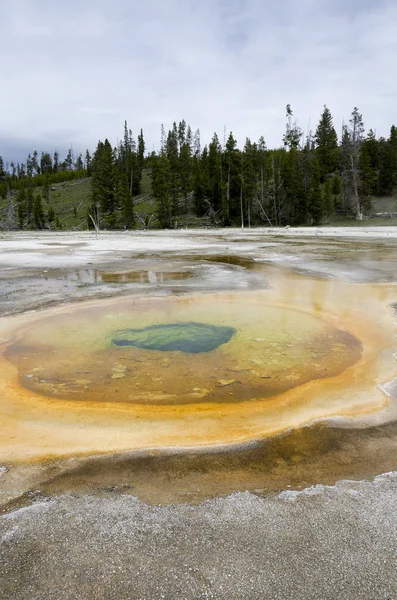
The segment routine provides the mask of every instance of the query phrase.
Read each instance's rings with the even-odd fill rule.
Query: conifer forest
[[[55,184],[90,177],[90,199],[86,208],[85,227],[99,229],[168,228],[180,227],[184,216],[191,213],[202,226],[276,226],[319,225],[336,213],[361,221],[369,209],[373,198],[392,196],[397,183],[397,128],[392,124],[388,139],[376,136],[373,129],[366,130],[359,108],[354,108],[348,121],[342,125],[339,136],[330,111],[325,105],[315,130],[305,133],[299,126],[291,107],[287,104],[285,132],[279,148],[268,148],[264,135],[258,140],[236,140],[232,132],[214,133],[212,140],[201,140],[200,129],[193,129],[185,121],[175,122],[169,132],[161,125],[159,151],[147,152],[142,128],[136,138],[126,122],[121,140],[115,148],[108,139],[99,142],[94,152],[87,151],[75,157],[71,148],[63,161],[58,153],[32,151],[24,163],[8,163],[5,157],[0,157],[0,225],[2,229],[57,229],[63,226],[50,202],[50,191]],[[150,213],[138,214],[135,209],[136,199],[142,192],[142,176],[145,175],[153,208]]]

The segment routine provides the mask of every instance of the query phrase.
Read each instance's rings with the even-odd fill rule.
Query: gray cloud
[[[0,71],[0,154],[10,160],[35,149],[66,149],[71,143],[77,151],[95,147],[97,140],[108,136],[115,144],[126,119],[136,135],[143,126],[148,149],[158,146],[161,123],[170,128],[173,120],[185,118],[194,129],[199,127],[205,142],[216,130],[222,139],[224,126],[233,131],[242,146],[246,135],[256,140],[263,134],[269,146],[280,145],[285,121],[285,105],[290,102],[303,129],[315,128],[324,103],[330,107],[337,129],[356,104],[361,108],[367,128],[373,127],[379,135],[387,136],[390,125],[397,122],[396,105],[397,86],[394,73],[397,56],[397,6],[394,0],[281,0],[274,2],[262,0],[148,0],[144,3],[128,0],[69,0],[66,4],[44,0],[14,0],[2,8],[0,27],[0,49],[3,59]]]

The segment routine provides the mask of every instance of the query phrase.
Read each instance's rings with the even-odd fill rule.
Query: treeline
[[[90,175],[92,159],[89,150],[85,153],[85,161],[80,153],[75,161],[71,148],[62,162],[56,150],[52,156],[47,152],[42,152],[40,158],[36,150],[28,156],[26,162],[6,164],[0,155],[0,198],[7,198],[7,206],[5,214],[0,225],[8,229],[43,229],[46,225],[60,228],[61,224],[50,204],[50,189],[55,184],[82,178]],[[47,205],[45,214],[44,205]]]
[[[366,135],[362,115],[355,107],[347,124],[343,124],[341,139],[337,135],[329,109],[325,105],[315,131],[304,136],[294,117],[289,104],[286,109],[286,127],[281,148],[268,149],[263,136],[256,143],[247,138],[241,150],[232,132],[221,141],[216,133],[209,144],[202,146],[199,129],[194,132],[184,119],[167,132],[162,125],[160,150],[145,157],[142,129],[136,144],[125,124],[124,140],[113,152],[108,140],[99,143],[93,158],[92,178],[93,202],[92,212],[98,227],[130,227],[133,222],[132,198],[140,192],[140,178],[144,168],[150,173],[158,226],[171,229],[183,221],[183,215],[193,211],[197,217],[207,217],[207,222],[217,226],[265,224],[279,226],[284,224],[299,225],[317,225],[337,212],[360,220],[371,205],[371,198],[392,195],[397,183],[397,129],[392,125],[389,138],[377,138],[371,129]],[[134,215],[144,224],[148,225],[145,215]]]
[[[370,208],[371,197],[391,195],[397,183],[397,129],[392,125],[389,139],[377,138],[371,129],[366,136],[363,121],[357,107],[353,110],[349,123],[343,125],[341,140],[338,138],[329,109],[325,106],[315,132],[309,132],[305,138],[294,117],[292,109],[288,104],[286,111],[286,127],[282,148],[268,150],[263,136],[256,143],[247,138],[242,150],[231,132],[221,143],[216,133],[208,145],[201,147],[199,130],[193,133],[183,120],[166,134],[162,131],[161,151],[157,154],[153,153],[146,160],[152,171],[153,192],[157,200],[158,215],[161,226],[172,227],[181,213],[187,212],[188,200],[192,199],[196,216],[208,215],[215,225],[247,225],[265,223],[276,226],[288,223],[292,225],[319,224],[324,217],[339,212],[362,220],[364,210]]]
[[[282,147],[268,150],[263,136],[257,142],[246,138],[244,147],[240,148],[232,132],[223,136],[222,143],[216,133],[207,145],[202,145],[200,131],[195,131],[183,120],[166,132],[162,125],[160,151],[146,154],[142,128],[136,142],[126,122],[123,138],[115,149],[107,139],[99,142],[92,158],[88,151],[74,162],[71,151],[61,164],[58,156],[42,153],[40,161],[36,152],[24,164],[5,168],[0,158],[0,194],[9,196],[10,222],[17,208],[18,227],[43,227],[45,218],[40,211],[39,196],[49,204],[49,189],[53,183],[75,177],[91,176],[92,200],[87,212],[87,226],[98,228],[130,228],[138,225],[171,228],[181,223],[187,214],[203,217],[214,226],[250,225],[316,225],[337,213],[360,219],[370,207],[372,197],[391,196],[397,184],[397,129],[393,124],[388,138],[377,137],[371,128],[366,134],[362,116],[355,107],[348,122],[344,123],[339,140],[329,109],[325,105],[315,131],[304,135],[289,104],[286,109],[286,124]],[[141,191],[142,174],[144,170],[151,182],[156,218],[150,221],[152,213],[134,213],[134,201]],[[48,213],[48,220],[56,224],[56,216]],[[41,187],[41,194],[33,194],[33,187]]]

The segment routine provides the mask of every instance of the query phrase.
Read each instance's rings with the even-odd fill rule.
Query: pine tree
[[[39,193],[34,197],[33,212],[34,224],[36,229],[43,229],[45,223],[44,210],[43,212],[42,200],[41,196]]]
[[[101,212],[107,223],[110,227],[114,227],[116,219],[115,212],[115,174],[114,155],[110,143],[106,138],[105,142],[99,142],[93,158],[92,169],[92,176],[91,183],[93,206],[100,205]]]
[[[40,168],[38,160],[38,154],[37,150],[34,150],[32,161],[33,168],[36,172],[37,175],[41,174],[40,173]]]
[[[145,145],[143,133],[143,131],[141,128],[140,133],[138,136],[138,160],[140,169],[143,169],[144,165]]]
[[[224,153],[221,157],[221,165],[223,162],[223,168],[219,175],[220,179],[222,203],[223,223],[226,226],[231,224],[231,218],[240,215],[241,220],[241,195],[242,173],[242,166],[240,153],[237,147],[237,141],[234,137],[231,131],[226,142]]]
[[[172,227],[172,207],[169,188],[170,175],[170,167],[169,160],[163,152],[155,162],[153,168],[153,183],[152,181],[153,192],[156,199],[158,218],[161,227],[168,228]]]
[[[26,190],[24,184],[18,189],[17,200],[18,225],[20,229],[24,228],[26,217]]]
[[[181,147],[180,152],[180,177],[181,193],[183,198],[184,204],[184,208],[186,215],[188,211],[188,195],[191,190],[192,168],[191,148],[189,143],[186,141],[184,141]]]
[[[17,207],[18,211],[18,221],[19,229],[24,229],[26,214],[26,207],[25,203],[20,202]]]
[[[73,169],[74,160],[73,159],[73,150],[71,147],[68,151],[67,155],[64,162],[64,167],[66,171],[69,171]]]
[[[187,129],[186,138],[186,142],[189,146],[190,150],[190,154],[192,155],[194,154],[193,141],[193,136],[192,131],[190,125],[188,125]]]
[[[312,224],[315,226],[319,225],[323,216],[324,212],[324,204],[322,192],[320,185],[318,180],[313,180],[312,186],[310,191],[309,202],[309,210],[312,220]]]
[[[47,152],[42,152],[40,161],[40,165],[41,173],[47,175],[51,173],[52,173],[52,160],[50,154]]]
[[[256,144],[252,144],[249,138],[246,138],[246,143],[244,149],[242,168],[243,192],[243,197],[245,205],[245,212],[247,219],[247,223],[249,228],[251,227],[253,206],[257,196],[258,188],[258,178],[256,166],[257,152],[257,148]]]
[[[77,171],[83,171],[84,169],[84,164],[82,155],[81,152],[78,156],[78,157],[74,166]]]
[[[6,175],[5,168],[3,159],[0,155],[0,183],[5,182],[6,178]]]
[[[30,179],[33,175],[34,164],[30,152],[27,159],[26,168],[27,175]],[[21,178],[22,177],[22,173],[18,176]]]
[[[115,151],[115,169],[125,173],[127,180],[131,197],[140,194],[140,189],[142,174],[142,169],[138,156],[137,145],[132,133],[131,129],[128,128],[127,121],[125,121],[123,142],[120,143],[116,153]],[[141,143],[142,145],[143,137]]]
[[[121,212],[121,223],[124,227],[129,228],[133,225],[134,220],[133,201],[130,192],[128,180],[126,175],[123,171],[117,175],[116,192],[116,202]]]
[[[337,196],[341,194],[341,189],[342,185],[340,177],[337,173],[333,178],[332,183],[332,194],[333,192],[334,196]]]
[[[173,128],[168,133],[166,147],[166,154],[169,165],[169,183],[168,187],[173,216],[178,213],[181,190],[180,167],[179,155],[178,132],[176,122],[173,122]]]
[[[59,171],[59,154],[56,150],[54,153],[53,162],[53,172],[56,173]]]
[[[308,191],[305,187],[305,163],[304,161],[305,155],[293,146],[288,153],[283,153],[280,157],[282,160],[282,173],[283,187],[284,195],[278,198],[283,201],[283,211],[280,210],[281,206],[279,203],[278,217],[290,223],[297,224],[306,224],[308,211],[307,202]],[[309,183],[311,180],[311,172],[309,175]]]
[[[28,184],[26,191],[26,214],[28,223],[31,221],[33,214],[34,201],[33,190],[32,186]]]
[[[390,135],[387,141],[389,150],[390,162],[390,168],[392,175],[391,180],[392,178],[392,182],[393,188],[397,185],[397,127],[393,125],[392,126],[390,131]]]
[[[208,193],[209,201],[212,208],[216,213],[222,206],[222,192],[221,175],[222,171],[221,166],[221,151],[222,151],[217,134],[215,132],[211,142],[209,145],[208,158],[209,188]]]
[[[361,192],[363,204],[369,206],[368,200],[373,194],[377,185],[377,171],[372,163],[371,159],[370,148],[364,142],[360,149],[359,163],[361,187]]]
[[[43,190],[43,195],[47,204],[51,203],[50,202],[50,190],[49,179],[47,175],[46,176],[44,181]]]
[[[324,104],[324,109],[317,127],[315,137],[316,149],[320,170],[321,181],[324,181],[326,176],[335,172],[337,168],[338,140],[336,132],[333,125],[333,120],[329,110]]]
[[[129,160],[129,169],[130,191],[132,197],[140,193],[140,189],[142,174],[142,169],[140,165],[138,156],[136,143],[132,135],[131,130],[129,130],[129,145],[130,149]]]
[[[259,215],[261,219],[271,226],[273,226],[269,216],[271,214],[274,203],[274,190],[270,182],[270,177],[267,169],[269,161],[268,153],[265,140],[263,136],[261,136],[258,141],[257,147],[258,149],[259,189],[259,193],[257,196],[257,201],[259,209]]]
[[[87,176],[90,177],[92,173],[92,158],[88,149],[87,148],[85,155],[85,168],[87,172]]]
[[[293,112],[289,103],[286,107],[286,115],[287,119],[286,132],[283,137],[284,145],[290,149],[298,149],[303,133],[301,129],[297,124],[296,120],[292,123]]]
[[[179,150],[181,150],[182,146],[185,144],[186,140],[186,124],[185,120],[183,120],[179,123],[178,128],[178,138]]]
[[[201,157],[197,156],[194,157],[193,187],[194,203],[196,215],[200,217],[205,214],[207,207],[209,191],[208,153],[207,147],[204,147]]]
[[[48,209],[48,222],[51,224],[55,219],[55,214],[54,210],[52,206],[51,205]]]
[[[378,143],[379,171],[377,186],[377,194],[381,196],[387,196],[392,195],[397,183],[397,128],[393,125],[391,128],[388,140],[380,139]]]
[[[324,212],[327,216],[331,216],[334,212],[335,207],[334,204],[334,198],[333,194],[332,181],[331,179],[327,179],[325,183],[324,190]]]

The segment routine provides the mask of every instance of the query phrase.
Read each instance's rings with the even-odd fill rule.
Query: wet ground
[[[332,485],[342,479],[363,480],[397,469],[396,313],[397,293],[397,231],[364,232],[281,231],[223,231],[99,235],[19,236],[0,240],[0,312],[2,425],[0,459],[0,503],[10,516],[30,504],[53,520],[45,506],[48,498],[58,498],[58,510],[82,510],[80,501],[96,495],[104,511],[123,497],[135,497],[150,505],[190,504],[247,491],[270,503],[281,490],[300,490],[315,484]],[[195,571],[195,588],[184,596],[166,586],[166,596],[148,585],[110,589],[103,597],[159,598],[164,597],[259,598],[265,589],[256,577],[234,596],[212,584],[205,587]],[[29,575],[13,587],[8,580],[7,597],[95,597],[76,591],[56,595],[48,586],[28,596]],[[379,598],[366,582],[363,591],[346,597]],[[12,550],[7,563],[11,577],[20,559]],[[245,495],[235,502],[249,511],[253,498]],[[268,597],[311,597],[308,586],[295,594]],[[262,552],[258,539],[247,552]],[[14,539],[5,520],[5,540]],[[201,330],[212,348],[202,346]],[[385,519],[394,519],[387,504]],[[310,495],[301,500],[310,509]]]

